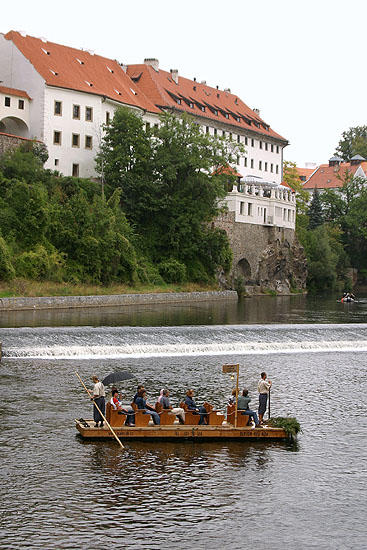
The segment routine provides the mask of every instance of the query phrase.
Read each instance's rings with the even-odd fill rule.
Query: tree
[[[313,230],[314,229],[323,224],[324,220],[321,201],[320,200],[319,192],[315,189],[314,189],[311,202],[308,213],[309,219],[309,229]]]
[[[290,161],[284,161],[283,172],[283,180],[295,191],[296,195],[296,231],[298,232],[299,229],[308,226],[308,219],[307,214],[308,212],[309,194],[306,190],[304,190],[297,171],[295,163]]]
[[[221,261],[228,267],[229,242],[219,230],[208,226],[220,211],[220,201],[226,196],[228,181],[236,178],[220,173],[219,167],[229,165],[234,156],[244,151],[243,146],[232,140],[205,135],[189,115],[177,116],[162,114],[160,127],[152,132],[145,132],[141,118],[128,109],[119,109],[110,125],[106,129],[106,136],[97,159],[98,167],[103,164],[107,185],[121,186],[121,205],[129,221],[143,238],[146,252],[156,264],[173,258],[186,265],[189,277],[193,280],[200,271],[202,278],[210,278]]]
[[[336,154],[340,156],[344,161],[349,162],[352,157],[357,154],[361,155],[363,158],[367,159],[367,125],[352,127],[342,133],[342,138],[339,143],[336,149]]]

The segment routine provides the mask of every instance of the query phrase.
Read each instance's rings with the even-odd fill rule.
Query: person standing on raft
[[[259,414],[259,423],[262,424],[263,422],[263,416],[266,410],[269,392],[272,386],[271,380],[266,380],[267,376],[266,372],[262,372],[261,377],[258,383],[259,401],[258,416]]]
[[[93,395],[91,398],[96,404],[99,408],[103,415],[105,415],[105,388],[103,384],[95,374],[91,378],[94,383],[93,391]],[[100,421],[100,427],[103,427],[103,418],[100,413],[96,406],[93,405],[93,416],[95,423],[94,427],[98,428],[98,424]]]

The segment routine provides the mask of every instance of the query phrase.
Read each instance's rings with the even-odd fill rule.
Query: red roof
[[[0,86],[0,92],[9,95],[13,95],[26,98],[29,99],[31,99],[29,95],[25,91],[7,87],[3,86]]]
[[[297,172],[301,180],[302,177],[307,179],[303,179],[302,181],[306,181],[316,169],[316,165],[314,168],[304,168],[296,167]]]
[[[84,50],[80,50],[46,41],[42,39],[23,35],[15,31],[11,31],[5,35],[6,39],[12,41],[25,57],[31,62],[35,69],[44,79],[47,85],[105,96],[120,103],[139,107],[150,112],[159,112],[157,108],[150,102],[131,80],[117,61],[99,56]]]
[[[180,76],[177,77],[177,85],[171,73],[163,70],[155,70],[151,65],[143,64],[128,65],[127,72],[137,86],[157,107],[172,108],[179,111],[184,111],[208,119],[208,124],[213,120],[251,131],[261,135],[275,138],[281,140],[286,144],[287,140],[275,132],[250,108],[237,96],[227,91],[223,91]]]
[[[351,165],[350,163],[343,162],[335,166],[329,166],[329,164],[323,164],[318,167],[302,187],[310,190],[317,189],[334,189],[343,186],[343,179],[347,171],[355,174],[356,170],[361,166],[365,174],[367,173],[367,161],[363,161],[359,164],[355,164]]]
[[[236,169],[227,164],[226,166],[222,166],[213,172],[213,174],[224,175],[228,175],[241,178],[243,177]]]

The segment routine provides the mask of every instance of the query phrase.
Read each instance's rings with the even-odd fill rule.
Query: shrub
[[[10,253],[7,245],[4,239],[0,236],[0,280],[12,280],[15,276],[15,271],[10,258]]]
[[[54,250],[52,250],[49,254],[43,245],[37,245],[34,250],[24,252],[16,258],[15,263],[17,277],[21,277],[36,280],[45,280],[62,281],[63,271],[65,260],[63,255]]]
[[[158,265],[158,269],[160,274],[166,283],[180,283],[186,280],[186,266],[174,258],[170,258],[170,259],[162,262]]]

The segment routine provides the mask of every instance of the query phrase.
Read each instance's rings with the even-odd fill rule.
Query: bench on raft
[[[244,427],[248,425],[250,420],[250,416],[248,415],[244,415],[242,414],[243,410],[238,410],[237,413],[237,427]],[[235,425],[235,410],[236,408],[234,404],[232,405],[227,405],[227,422],[233,425]]]
[[[213,426],[221,426],[224,420],[224,415],[220,412],[214,409],[213,406],[206,402],[203,405],[206,411],[207,420],[207,424]],[[198,425],[200,418],[200,413],[189,410],[187,404],[181,401],[180,407],[184,409],[185,413],[185,425]]]

